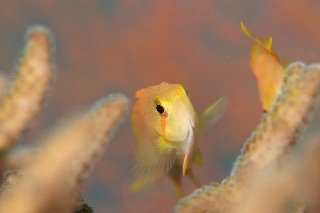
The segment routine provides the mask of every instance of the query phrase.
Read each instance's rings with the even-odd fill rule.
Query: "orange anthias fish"
[[[189,176],[193,182],[199,188],[201,184],[192,172],[192,163],[202,165],[202,156],[197,144],[197,139],[199,131],[210,125],[222,115],[226,101],[222,97],[198,116],[189,98],[187,90],[180,84],[176,84],[160,83],[162,84],[142,89],[136,92],[136,103],[133,109],[132,120],[133,130],[138,140],[138,144],[136,152],[136,163],[133,172],[136,177],[136,181],[131,187],[133,191],[137,191],[161,177],[167,174],[171,177],[175,184],[178,195],[182,198],[181,177],[185,174]]]
[[[254,40],[255,42],[251,49],[251,53],[250,66],[253,72],[257,79],[260,98],[260,100],[262,107],[265,112],[268,112],[275,101],[276,97],[280,93],[285,69],[288,66],[289,62],[281,63],[278,56],[272,49],[272,37],[268,37],[265,41],[261,38],[259,38],[251,34],[249,30],[245,26],[241,21],[241,28],[244,33],[250,38]]]

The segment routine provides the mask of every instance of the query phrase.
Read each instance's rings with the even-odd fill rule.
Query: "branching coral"
[[[127,109],[126,105],[127,101],[123,96],[118,95],[110,98],[100,100],[92,109],[82,115],[77,116],[67,123],[62,125],[55,130],[43,143],[44,144],[34,156],[29,165],[21,169],[24,175],[23,180],[12,189],[0,202],[0,212],[28,212],[32,213],[37,212],[72,212],[77,206],[77,202],[79,199],[79,191],[81,184],[92,164],[106,146],[105,139],[117,125],[116,125],[125,113]]]
[[[128,110],[128,100],[124,95],[118,94],[101,99],[90,109],[60,124],[40,143],[40,147],[33,153],[28,155],[29,160],[27,164],[20,166],[19,171],[7,173],[7,178],[2,187],[2,195],[0,199],[0,212],[30,213],[45,212],[75,212],[81,203],[80,191],[82,184],[92,165],[105,149],[107,144],[106,140],[117,126]],[[43,26],[31,27],[27,35],[27,42],[22,59],[20,61],[13,85],[2,99],[0,105],[0,134],[1,166],[2,170],[8,167],[12,154],[8,150],[12,149],[16,143],[18,138],[26,128],[28,124],[39,110],[44,97],[48,90],[52,69],[50,58],[51,50],[50,33]],[[90,208],[86,208],[90,212]]]
[[[249,138],[245,144],[241,154],[238,158],[230,175],[220,184],[204,186],[179,201],[175,209],[176,212],[284,212],[289,205],[298,202],[299,198],[304,198],[307,203],[311,198],[301,188],[301,184],[305,177],[301,175],[302,168],[294,168],[294,163],[282,162],[286,160],[286,155],[293,147],[299,138],[302,129],[309,120],[312,111],[314,107],[319,94],[320,84],[320,64],[314,64],[307,66],[299,62],[290,65],[287,69],[282,90],[270,112],[263,115],[260,123],[257,128]],[[319,162],[308,161],[306,165],[312,168],[312,163],[319,167]],[[260,195],[261,206],[257,205],[257,199]],[[313,185],[319,187],[318,181],[314,179]],[[262,200],[267,197],[270,200]],[[310,173],[311,169],[306,171]]]
[[[3,97],[0,103],[0,150],[3,152],[9,148],[17,141],[17,137],[26,129],[27,125],[34,117],[40,108],[45,95],[48,90],[52,73],[51,71],[52,67],[50,62],[51,48],[50,34],[47,29],[41,26],[35,26],[30,28],[27,34],[27,44],[24,50],[23,55],[19,62],[13,84],[8,90],[7,94]]]

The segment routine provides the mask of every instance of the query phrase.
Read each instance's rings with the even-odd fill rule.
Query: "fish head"
[[[144,137],[153,138],[160,143],[160,148],[171,148],[176,150],[177,154],[181,154],[184,155],[189,153],[192,149],[195,141],[198,124],[198,118],[193,106],[189,98],[187,90],[180,84],[174,84],[162,83],[159,85],[139,90],[136,95],[138,99],[134,108],[133,116],[140,128],[139,132],[143,131]]]

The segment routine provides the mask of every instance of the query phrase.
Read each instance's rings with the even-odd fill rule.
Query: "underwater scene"
[[[0,146],[1,164],[0,212],[63,212],[128,213],[157,212],[289,212],[293,211],[320,212],[320,109],[318,105],[320,86],[320,64],[320,1],[276,0],[262,1],[172,0],[78,0],[60,1],[49,0],[9,1],[0,2]]]

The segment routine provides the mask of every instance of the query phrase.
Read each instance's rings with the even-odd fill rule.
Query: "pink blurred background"
[[[104,0],[73,0],[65,1],[43,0],[13,1],[0,1],[0,71],[7,73],[12,71],[22,48],[25,31],[31,24],[42,24],[48,26],[54,34],[56,47],[54,59],[56,63],[55,79],[50,96],[41,114],[31,126],[22,142],[34,145],[38,134],[53,126],[58,119],[80,108],[88,106],[107,94],[122,92],[127,95],[133,104],[135,90],[162,82],[181,83],[188,89],[195,108],[199,112],[223,95],[229,100],[225,115],[212,127],[200,136],[199,145],[204,157],[204,166],[193,168],[204,184],[214,181],[220,182],[229,172],[243,143],[253,130],[259,121],[261,113],[256,81],[248,66],[250,46],[254,43],[240,31],[241,20],[256,36],[273,36],[273,48],[281,58],[303,61],[307,63],[319,62],[320,50],[320,1],[316,0],[272,0],[266,1],[244,0],[209,1],[183,0],[178,1],[166,0]],[[171,182],[164,180],[145,193],[133,194],[128,189],[133,180],[130,171],[134,164],[134,150],[136,143],[128,116],[114,135],[106,152],[95,166],[84,188],[84,197],[97,213],[108,212],[171,212],[177,200]],[[183,184],[187,194],[195,189],[189,179],[185,178]]]

